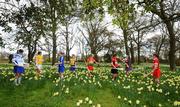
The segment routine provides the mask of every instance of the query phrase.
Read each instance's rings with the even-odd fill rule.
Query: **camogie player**
[[[126,75],[128,76],[130,71],[132,70],[131,64],[131,60],[129,56],[127,56],[125,60],[125,67]]]
[[[16,86],[20,85],[21,84],[22,74],[22,72],[23,74],[25,70],[24,67],[25,63],[23,57],[23,50],[21,49],[19,49],[16,54],[14,54],[12,61],[14,65],[15,80],[14,81]]]
[[[35,57],[34,57],[36,69],[36,76],[39,77],[41,75],[42,71],[42,64],[44,60],[43,61],[43,57],[42,52],[39,51]]]
[[[87,69],[89,73],[89,76],[92,76],[92,73],[94,69],[94,65],[93,67],[94,63],[97,63],[95,59],[93,54],[91,55],[87,58]],[[86,62],[85,61],[85,63],[86,63]]]
[[[64,63],[64,53],[62,52],[59,53],[60,56],[58,61],[59,62],[55,64],[59,66],[58,67],[59,76],[62,80],[64,77],[65,66]]]
[[[112,70],[111,68],[112,78],[114,80],[117,78],[118,74],[118,69],[117,68],[121,66],[118,64],[118,59],[116,54],[115,53],[112,57],[111,62]]]
[[[74,54],[73,53],[70,59],[70,63],[69,61],[70,65],[70,70],[71,72],[75,72],[76,66],[76,58]]]
[[[153,68],[152,66],[153,69],[150,73],[144,76],[145,77],[146,77],[151,74],[152,74],[154,82],[158,83],[159,85],[160,81],[161,74],[160,67],[159,58],[157,54],[153,54]]]

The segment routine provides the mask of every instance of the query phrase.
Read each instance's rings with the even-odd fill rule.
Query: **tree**
[[[73,0],[40,0],[44,3],[47,10],[46,13],[46,17],[49,22],[48,22],[51,33],[50,37],[52,38],[53,49],[52,60],[52,65],[54,65],[56,61],[57,45],[58,47],[57,41],[58,37],[57,33],[60,25],[61,24],[63,25],[65,20],[63,19],[65,19],[67,15],[69,15],[74,12],[77,8],[76,9],[78,2],[79,1]]]
[[[79,29],[81,33],[85,39],[87,43],[90,48],[91,54],[94,54],[97,59],[97,54],[103,49],[107,41],[108,36],[112,36],[111,33],[107,29],[106,25],[103,25],[102,22],[97,19],[95,20],[88,21],[83,23],[82,28],[86,29],[85,30],[84,32],[83,30],[79,28]]]
[[[82,21],[88,21],[96,19],[98,19],[102,21],[102,20],[104,17],[104,15],[105,11],[103,5],[104,7],[104,0],[82,0],[82,3],[81,0],[79,0],[81,4],[80,13],[80,17]]]
[[[28,51],[28,62],[32,61],[34,56],[35,55],[38,42],[41,37],[43,33],[43,13],[41,9],[32,2],[30,1],[29,5],[28,3],[21,6],[17,6],[15,5],[17,2],[17,5],[19,1],[13,2],[15,4],[11,4],[11,3],[7,1],[8,2],[3,2],[6,3],[10,6],[12,6],[15,8],[13,12],[10,8],[5,8],[8,10],[4,10],[7,12],[5,14],[4,11],[1,15],[3,16],[5,20],[2,22],[7,23],[3,25],[5,33],[6,32],[11,32],[12,30],[11,26],[8,25],[8,23],[14,23],[16,26],[15,37],[15,41],[20,45],[27,47]]]
[[[180,35],[179,37],[180,33],[180,22],[178,22],[176,27],[175,28],[176,42],[176,52],[178,52],[179,50],[179,58],[180,60]]]
[[[44,51],[48,53],[48,62],[51,62],[52,46],[53,47],[52,45],[51,38],[48,37],[50,36],[45,35],[47,36],[43,36],[44,38],[45,44],[43,41],[42,43],[40,42],[38,43],[38,47],[40,47],[41,51]]]
[[[164,48],[168,48],[166,47],[165,47],[165,43],[168,43],[165,41],[168,41],[168,37],[167,39],[168,34],[167,30],[164,24],[161,24],[160,27],[160,31],[163,33],[160,35],[154,35],[157,37],[151,38],[155,40],[153,41],[154,43],[155,48],[156,46],[155,51],[158,55],[160,55],[160,53],[163,47]]]
[[[59,22],[58,16],[57,15],[57,11],[58,5],[57,0],[43,0],[45,1],[41,1],[45,4],[46,10],[46,20],[49,19],[48,21],[48,25],[50,29],[51,33],[50,35],[52,42],[53,47],[52,51],[53,49],[52,54],[52,65],[54,65],[56,61],[57,47],[57,36],[56,34]]]
[[[74,33],[77,33],[72,30],[74,29],[70,30],[69,25],[70,27],[70,23],[69,22],[71,21],[67,21],[67,23],[65,25],[65,30],[62,31],[62,35],[64,38],[63,39],[65,43],[64,44],[66,48],[66,60],[69,61],[70,59],[70,52],[75,45],[77,41],[75,37],[76,37],[76,34]]]
[[[4,45],[2,37],[0,37],[0,47],[3,47],[3,43]]]
[[[109,14],[113,16],[114,17],[113,22],[116,25],[122,29],[123,33],[124,41],[126,52],[127,55],[129,55],[128,40],[128,36],[130,35],[129,32],[130,34],[129,29],[129,25],[134,18],[135,10],[134,5],[129,3],[129,0],[120,0],[122,1],[114,0],[106,0],[107,3],[106,3],[108,7],[108,10]]]
[[[116,39],[118,38],[118,34],[116,37],[116,34],[112,32],[111,33],[110,35],[112,35],[107,37],[107,41],[104,47],[105,52],[107,49],[107,54],[110,54],[110,52],[112,56],[113,52],[118,50],[119,48],[119,50],[124,47],[124,41],[121,39]]]
[[[67,13],[62,16],[62,26],[66,27],[64,28],[66,29],[62,31],[62,36],[64,37],[66,50],[66,60],[69,61],[70,59],[70,52],[71,50],[74,46],[76,42],[75,39],[75,34],[76,32],[73,33],[73,30],[75,29],[70,30],[70,26],[78,20],[77,18],[80,16],[77,16],[79,7],[78,8],[78,3],[72,0],[71,1],[73,2],[69,3],[68,4],[68,0],[64,5],[66,5],[63,7],[67,8],[65,10],[66,12],[64,13]]]
[[[78,37],[78,42],[77,40],[78,48],[78,54],[82,55],[81,56],[81,58],[85,58],[86,56],[87,54],[88,56],[88,50],[86,44],[87,44],[85,38],[81,35],[79,36]]]
[[[130,48],[131,58],[131,62],[134,63],[135,61],[134,51],[134,47],[133,40],[130,40]]]
[[[145,34],[146,33],[150,30],[150,26],[148,26],[147,21],[148,21],[147,17],[144,17],[140,16],[142,17],[137,17],[132,23],[131,25],[132,27],[131,31],[134,33],[130,36],[131,41],[132,39],[131,44],[131,49],[132,47],[132,41],[136,44],[137,48],[138,60],[138,64],[140,64],[141,48],[143,46],[143,42]],[[133,54],[134,54],[132,49],[131,52]]]
[[[163,34],[161,35],[155,35],[151,38],[150,38],[146,41],[149,42],[154,48],[154,52],[158,54],[159,55],[160,55],[161,50],[164,44],[166,37],[167,36]],[[163,47],[166,48],[168,47]]]
[[[176,0],[140,0],[142,1],[138,0],[137,0],[139,5],[144,7],[144,9],[151,12],[159,17],[166,26],[167,30],[168,30],[169,40],[170,45],[169,58],[170,70],[174,71],[175,69],[175,58],[176,46],[176,42],[174,28],[174,22],[178,21],[179,17],[180,19],[180,14],[178,9],[179,9],[180,4],[178,2],[180,1]]]

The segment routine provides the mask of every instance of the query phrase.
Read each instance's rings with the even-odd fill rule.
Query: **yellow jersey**
[[[75,65],[76,59],[77,58],[70,58],[70,65]]]
[[[35,55],[35,60],[36,64],[42,64],[43,62],[43,56],[41,55],[37,55],[36,57]]]

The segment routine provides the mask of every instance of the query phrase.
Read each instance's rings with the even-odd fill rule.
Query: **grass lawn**
[[[178,105],[180,100],[180,72],[170,72],[164,65],[162,66],[163,74],[161,80],[161,84],[158,85],[153,83],[151,76],[142,79],[143,73],[151,70],[147,65],[135,66],[135,70],[127,77],[123,71],[119,71],[119,78],[115,81],[111,80],[110,68],[106,67],[96,67],[94,76],[91,78],[86,76],[86,69],[77,69],[78,76],[77,77],[73,74],[67,69],[66,74],[64,79],[60,80],[57,75],[56,68],[44,67],[44,76],[37,80],[35,76],[33,68],[27,69],[23,77],[22,85],[16,87],[13,82],[14,78],[14,73],[8,69],[12,69],[12,66],[8,65],[0,65],[1,70],[0,75],[0,107],[78,107],[76,106],[85,107],[146,107],[156,107],[160,106],[165,107],[170,107]]]

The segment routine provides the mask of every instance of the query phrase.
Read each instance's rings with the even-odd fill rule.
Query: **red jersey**
[[[88,71],[93,71],[94,69],[93,65],[94,63],[95,62],[96,62],[94,57],[90,56],[87,60],[88,66],[87,67]]]
[[[118,62],[117,57],[112,57],[112,62],[113,66],[115,66],[117,68],[119,66],[117,62]]]
[[[159,59],[157,58],[153,58],[153,70],[156,63],[158,65],[157,69],[159,69]]]
[[[156,63],[157,65],[157,69],[154,70],[153,75],[154,78],[160,78],[161,74],[160,68],[159,65],[159,59],[157,58],[153,58],[153,65],[154,63],[153,68],[154,69]]]

